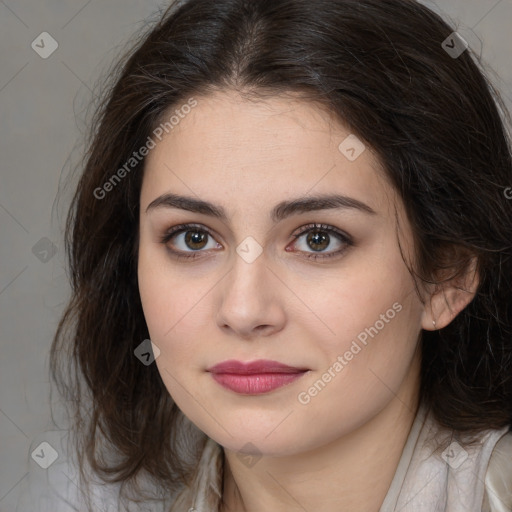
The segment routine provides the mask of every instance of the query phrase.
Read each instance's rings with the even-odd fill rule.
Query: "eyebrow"
[[[330,194],[296,198],[280,202],[273,208],[270,214],[271,219],[274,223],[282,220],[294,214],[321,210],[334,209],[354,209],[370,215],[376,215],[376,212],[371,207],[364,203],[351,197],[335,194]],[[223,221],[228,221],[228,216],[224,208],[209,202],[191,197],[174,194],[170,193],[166,193],[158,197],[151,202],[146,209],[146,213],[159,208],[175,208],[211,216]]]

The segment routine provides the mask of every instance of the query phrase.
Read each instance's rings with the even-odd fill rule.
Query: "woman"
[[[463,40],[434,13],[412,0],[190,0],[169,9],[122,64],[97,118],[90,150],[67,223],[73,295],[52,344],[52,371],[62,393],[72,401],[75,437],[84,492],[79,511],[86,503],[87,468],[110,483],[122,484],[116,511],[139,498],[138,510],[226,511],[504,511],[512,508],[512,204],[504,192],[512,183],[512,160],[499,97],[478,67]],[[156,489],[155,497],[143,492],[144,481]]]

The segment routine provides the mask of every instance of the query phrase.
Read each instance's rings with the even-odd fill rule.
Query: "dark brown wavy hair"
[[[437,282],[440,269],[457,275],[465,272],[469,256],[476,256],[480,282],[474,299],[447,327],[436,331],[422,331],[421,399],[442,425],[468,435],[512,424],[512,203],[503,192],[512,185],[510,117],[479,56],[469,48],[455,59],[441,46],[454,29],[431,10],[413,0],[191,0],[173,4],[137,40],[128,53],[116,63],[93,121],[79,182],[67,219],[66,238],[72,295],[58,327],[51,349],[51,374],[61,394],[68,402],[81,468],[86,461],[104,481],[133,485],[138,474],[147,474],[158,487],[171,493],[190,480],[195,468],[180,453],[180,435],[188,426],[164,385],[155,364],[145,367],[134,355],[135,348],[149,336],[140,301],[137,279],[139,198],[144,171],[144,158],[100,200],[96,191],[142,147],[167,113],[192,97],[205,96],[218,90],[236,90],[247,97],[265,98],[292,92],[329,110],[379,156],[387,176],[402,198],[414,233],[416,258],[413,275],[420,284]]]

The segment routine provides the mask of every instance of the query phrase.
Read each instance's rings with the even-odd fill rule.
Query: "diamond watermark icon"
[[[468,42],[459,34],[456,32],[454,32],[444,40],[441,46],[450,56],[454,59],[458,58],[469,46]]]
[[[237,456],[241,462],[245,465],[250,468],[254,466],[262,457],[261,453],[256,446],[252,443],[248,442],[242,447],[241,451],[237,452]],[[248,451],[253,453],[243,453]]]
[[[456,442],[452,442],[448,447],[442,454],[442,459],[449,464],[448,465],[454,469],[458,469],[466,460],[468,457],[468,453]]]
[[[341,142],[338,147],[339,151],[350,161],[354,161],[364,152],[366,148],[362,141],[354,134],[351,134]]]
[[[41,262],[45,263],[49,261],[57,252],[57,246],[50,240],[46,237],[42,237],[32,248],[32,252]]]
[[[58,47],[58,42],[47,32],[42,32],[32,41],[31,46],[32,48],[41,58],[46,59],[50,57]]]
[[[146,366],[148,366],[154,362],[158,358],[160,354],[160,350],[149,338],[140,343],[134,351],[135,356]]]
[[[46,469],[52,465],[57,459],[59,455],[55,449],[47,442],[42,442],[31,454],[32,459],[38,464],[41,468]]]
[[[253,237],[249,236],[244,239],[239,245],[236,250],[239,255],[248,263],[252,263],[260,256],[263,251],[262,247]]]

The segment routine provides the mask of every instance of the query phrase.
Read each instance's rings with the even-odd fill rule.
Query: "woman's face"
[[[397,399],[407,403],[418,384],[417,341],[424,312],[401,254],[397,235],[406,257],[412,255],[412,235],[399,198],[385,179],[376,156],[318,107],[293,98],[277,97],[256,103],[243,99],[234,92],[218,92],[208,97],[196,97],[197,105],[188,110],[147,155],[140,201],[140,238],[138,275],[141,299],[152,342],[161,350],[155,362],[169,393],[185,415],[205,433],[229,450],[238,450],[250,442],[261,454],[293,454],[324,445],[358,429]],[[253,375],[233,364],[216,373],[208,370],[224,361],[250,362],[268,360],[292,367],[286,370],[266,363],[253,368]],[[180,224],[193,224],[172,235],[165,234]]]

